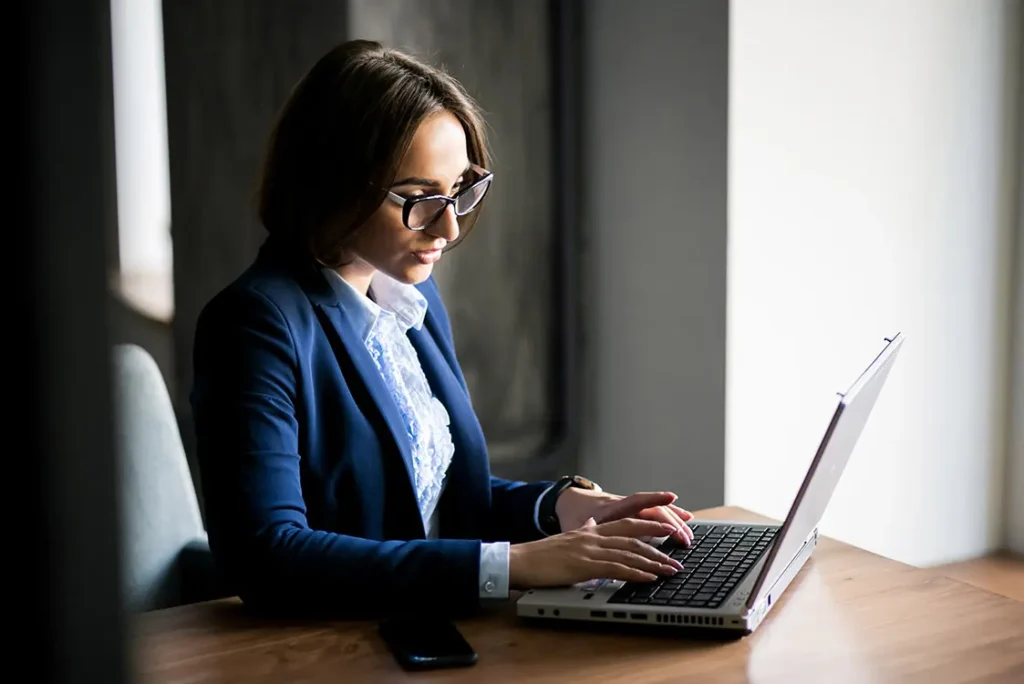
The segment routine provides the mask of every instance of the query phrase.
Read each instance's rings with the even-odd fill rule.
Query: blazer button
[[[487,580],[484,586],[484,588],[487,593],[491,593],[495,590],[496,586],[495,582],[491,580]]]

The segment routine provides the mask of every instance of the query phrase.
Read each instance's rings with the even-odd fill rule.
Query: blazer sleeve
[[[414,609],[459,612],[479,606],[478,575],[481,549],[479,540],[376,541],[309,528],[300,482],[299,417],[296,410],[300,371],[291,328],[278,306],[260,291],[239,289],[225,291],[206,307],[199,318],[194,344],[194,383],[192,397],[198,455],[211,549],[227,581],[247,605],[274,612],[355,616]]]
[[[493,533],[495,539],[505,539],[515,543],[537,540],[545,536],[538,527],[536,516],[537,501],[553,483],[547,481],[531,483],[509,480],[492,476],[491,482]]]

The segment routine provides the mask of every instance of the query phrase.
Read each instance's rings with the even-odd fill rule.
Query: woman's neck
[[[343,279],[364,296],[368,296],[369,289],[371,282],[376,270],[361,261],[356,263],[348,264],[337,268],[336,271]]]

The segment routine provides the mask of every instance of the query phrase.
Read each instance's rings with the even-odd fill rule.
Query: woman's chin
[[[412,285],[420,284],[428,279],[432,273],[433,268],[433,264],[424,264],[417,261],[412,262],[414,263],[405,262],[397,269],[395,273],[389,275],[401,282]]]

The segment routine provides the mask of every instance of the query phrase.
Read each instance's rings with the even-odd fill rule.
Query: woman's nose
[[[455,212],[454,205],[449,205],[438,219],[428,228],[428,232],[435,236],[443,238],[449,242],[455,241],[459,235],[459,225]]]

